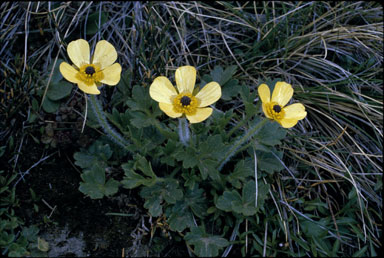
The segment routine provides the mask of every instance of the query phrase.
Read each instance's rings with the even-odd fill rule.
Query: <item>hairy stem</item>
[[[225,154],[221,160],[219,167],[219,171],[221,170],[223,166],[227,163],[232,156],[236,154],[240,147],[252,136],[261,128],[264,126],[269,119],[268,118],[264,118],[264,119],[251,128],[240,138],[235,142],[232,146]]]
[[[188,144],[190,137],[190,131],[188,127],[188,121],[184,118],[179,118],[179,125],[178,129],[179,137],[181,142],[184,146],[188,146]]]
[[[130,151],[128,147],[130,144],[114,129],[108,123],[105,115],[100,104],[95,95],[91,95],[90,94],[89,99],[90,106],[94,113],[97,119],[99,124],[103,129],[103,130],[110,139],[115,143],[121,146],[125,149],[129,151]]]

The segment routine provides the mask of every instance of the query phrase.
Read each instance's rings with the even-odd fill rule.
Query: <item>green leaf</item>
[[[119,130],[123,132],[126,130],[127,125],[129,125],[129,119],[131,118],[130,114],[130,110],[126,110],[124,113],[120,113],[115,107],[113,107],[111,115],[110,113],[104,113],[106,114],[108,119],[114,126],[118,127]]]
[[[219,112],[213,112],[211,118],[212,116],[212,130],[213,130],[220,133],[220,135],[223,131],[222,127],[223,128],[224,128],[229,124],[231,120],[234,116],[233,109],[231,109],[223,113]],[[216,130],[214,130],[215,128],[216,126]]]
[[[286,137],[287,131],[283,128],[277,123],[273,121],[268,121],[256,134],[254,137],[257,141],[258,144],[263,144],[268,146],[272,146],[276,145],[281,144],[281,140],[282,140]],[[257,119],[257,123],[262,120],[261,119]]]
[[[282,81],[283,81],[282,79],[278,78],[276,78],[272,80],[268,78],[267,78],[265,82],[265,84],[267,84],[270,89],[271,94],[272,94],[275,86],[277,82]]]
[[[240,91],[240,87],[242,87],[238,85],[239,81],[236,79],[231,79],[230,81],[225,84],[222,88],[222,95],[221,99],[226,100],[231,100],[233,96],[234,98]]]
[[[216,206],[217,208],[223,210],[227,212],[233,211],[233,203],[237,203],[241,202],[241,197],[239,193],[235,190],[231,190],[233,191],[225,191],[222,196],[219,197],[217,201]]]
[[[37,118],[38,117],[35,113],[31,113],[29,118],[28,121],[29,123],[33,123]]]
[[[326,203],[322,202],[321,202],[320,198],[316,198],[313,200],[309,201],[305,201],[304,208],[305,211],[310,211],[317,210],[324,214],[324,209],[328,210],[328,205]],[[328,211],[327,212],[328,214]]]
[[[338,239],[336,239],[333,245],[332,250],[332,254],[331,256],[335,257],[339,256],[337,254],[340,248],[340,240]]]
[[[83,182],[80,182],[79,190],[86,195],[93,199],[100,199],[106,196],[110,196],[116,193],[118,190],[119,183],[115,179],[111,179],[105,184],[105,171],[104,167],[102,167],[96,162],[91,169],[87,169],[81,176]]]
[[[146,175],[150,177],[155,178],[156,176],[152,169],[151,164],[150,162],[145,159],[146,158],[139,155],[137,155],[136,160],[137,160],[134,165],[134,168],[138,169],[144,173]]]
[[[110,144],[104,144],[100,141],[96,141],[87,149],[89,150],[84,150],[84,149],[79,152],[74,153],[75,164],[80,167],[83,168],[88,168],[92,167],[95,163],[99,163],[101,166],[105,165],[113,153],[109,145]]]
[[[124,165],[122,166],[125,171],[125,176],[123,180],[121,182],[124,188],[131,189],[138,187],[136,186],[145,185],[150,185],[146,182],[152,182],[152,180],[151,179],[147,179],[140,175],[136,173],[132,170],[128,168],[125,168]]]
[[[190,228],[194,226],[194,222],[192,214],[185,202],[182,199],[181,201],[177,201],[176,203],[172,208],[170,213],[168,209],[167,211],[167,221],[171,229],[175,231],[181,232],[185,230],[186,228]]]
[[[258,96],[257,91],[251,92],[250,91],[250,87],[246,85],[241,85],[243,86],[239,86],[239,92],[244,104],[245,108],[246,117],[249,118],[253,117],[259,110],[260,106],[260,103],[258,106],[257,104],[255,105],[254,101],[257,97]]]
[[[130,70],[128,69],[122,73],[120,82],[116,85],[117,89],[121,92],[123,96],[121,96],[124,100],[124,97],[127,97],[131,94],[129,94],[131,86],[132,78],[132,74]]]
[[[15,243],[12,243],[9,248],[9,251],[8,256],[11,257],[25,257],[28,253],[28,252],[25,247],[19,245]]]
[[[105,188],[104,193],[107,196],[111,196],[118,192],[118,188],[120,184],[119,182],[113,179],[109,179],[105,185],[104,188]]]
[[[207,200],[204,195],[204,190],[199,188],[198,189],[197,183],[193,189],[188,189],[183,200],[186,205],[192,210],[194,214],[200,218],[203,218],[207,213],[206,214],[207,206]]]
[[[197,165],[198,164],[198,160],[195,155],[195,152],[193,148],[188,147],[184,150],[178,150],[174,155],[177,161],[183,161],[183,168],[187,168],[185,169],[191,168]]]
[[[93,199],[100,199],[104,197],[104,195],[101,188],[103,187],[101,186],[100,188],[100,185],[94,182],[85,182],[80,182],[79,191],[83,193]],[[85,181],[84,177],[82,174],[82,179]],[[88,172],[88,174],[91,174],[91,172]],[[92,178],[92,176],[89,177]]]
[[[144,128],[149,126],[153,124],[153,120],[152,118],[147,116],[145,113],[141,112],[131,112],[132,119],[130,121],[131,124],[137,128]]]
[[[220,160],[223,154],[221,151],[224,146],[223,142],[222,141],[222,136],[219,134],[215,134],[217,135],[212,135],[207,137],[207,139],[202,142],[199,146],[199,156],[203,158],[204,159],[205,158],[212,157],[213,159]]]
[[[233,185],[237,189],[241,188],[242,184],[248,180],[249,176],[252,176],[254,173],[253,163],[249,158],[247,161],[243,160],[240,160],[236,165],[232,173],[230,173],[227,177],[226,181]]]
[[[340,217],[337,219],[336,220],[337,225],[342,225],[357,224],[357,222],[354,218],[348,217]]]
[[[202,76],[201,84],[200,86],[202,89],[204,85],[212,81],[218,82],[222,89],[222,94],[221,99],[225,100],[229,100],[233,97],[239,92],[240,88],[238,85],[238,80],[234,79],[232,79],[232,77],[235,73],[237,69],[237,65],[233,65],[228,67],[224,70],[221,66],[215,66],[214,68],[209,75],[206,74]]]
[[[108,13],[104,12],[100,12],[102,13],[96,12],[92,14],[88,16],[86,27],[86,33],[87,35],[96,34],[99,30],[99,14],[100,16],[100,27],[108,21]]]
[[[139,155],[135,156],[137,160],[133,163],[132,167],[131,164],[127,163],[123,164],[122,167],[125,172],[125,176],[123,180],[122,181],[123,187],[130,189],[132,189],[138,186],[142,185],[149,186],[153,185],[156,181],[157,177],[153,171],[150,162],[149,162],[143,157]],[[133,171],[136,169],[140,171],[145,175],[149,177],[145,177]]]
[[[368,245],[366,245],[352,255],[352,257],[361,257],[366,256],[365,253],[367,251]]]
[[[258,182],[258,196],[257,209],[255,206],[256,190],[256,186],[254,180],[250,180],[243,186],[242,191],[242,196],[236,190],[228,191],[224,191],[223,195],[218,198],[216,205],[217,208],[228,212],[232,212],[241,214],[245,216],[252,216],[264,205],[264,201],[267,195],[268,191],[268,185],[265,185],[260,179]]]
[[[96,183],[94,184],[104,185],[105,183],[105,169],[101,167],[96,165],[91,170],[85,170],[84,176],[83,179],[89,179],[84,181],[86,181],[90,183]],[[92,172],[90,173],[88,173],[88,171]],[[85,176],[86,174],[87,176],[86,178]]]
[[[6,145],[2,146],[0,146],[0,157],[2,157],[4,155],[6,147]]]
[[[269,174],[273,174],[274,172],[278,172],[282,170],[284,168],[280,161],[271,153],[269,152],[260,151],[256,151],[257,158],[258,162],[258,168],[268,173]],[[275,151],[276,155],[281,159],[283,155],[283,153],[279,151],[280,152]]]
[[[43,106],[42,106],[45,112],[50,113],[55,113],[58,109],[60,105],[60,102],[58,101],[53,101],[48,98],[45,98],[43,104]]]
[[[35,225],[31,225],[31,226],[23,228],[22,234],[29,242],[33,242],[36,241],[37,237],[37,235],[39,232],[39,228]]]
[[[144,204],[144,208],[148,209],[148,210],[151,215],[151,216],[156,217],[161,216],[163,212],[161,204],[161,200],[162,201],[160,196],[152,196],[146,200]]]
[[[10,244],[14,241],[15,237],[15,235],[11,233],[12,234],[8,234],[8,232],[4,231],[3,230],[0,234],[0,246],[5,246]]]
[[[39,107],[39,105],[38,101],[34,98],[32,98],[32,108],[34,111],[38,111]]]
[[[172,154],[174,153],[177,148],[177,142],[176,142],[172,140],[170,138],[164,148],[161,148],[162,154],[161,152],[160,162],[169,166],[172,166],[172,168],[175,164],[175,158]]]
[[[249,182],[245,184],[242,190],[242,195],[241,200],[236,200],[231,203],[233,212],[241,213],[245,216],[251,216],[255,214],[256,213],[255,202],[255,192],[256,194],[255,187],[255,183],[251,181],[249,181]]]
[[[264,183],[262,179],[261,181],[260,178],[257,183],[258,185],[257,205],[257,210],[261,209],[264,205],[265,201],[269,195],[268,196],[270,186],[269,185]]]
[[[236,65],[231,65],[226,68],[222,74],[221,78],[219,82],[220,85],[226,86],[227,84],[235,73],[236,73],[237,67]]]
[[[65,60],[58,58],[56,62],[56,64],[52,73],[52,77],[51,78],[49,87],[51,87],[52,84],[56,84],[57,83],[61,80],[63,79],[63,77],[60,71],[59,67],[62,62]],[[48,72],[48,77],[51,72],[53,67],[54,62],[52,62],[49,66],[47,70]],[[47,83],[48,81],[49,77],[48,79],[47,77]],[[36,110],[38,109],[33,109]]]
[[[76,152],[75,154],[74,152],[75,163],[76,165],[81,167],[82,168],[87,168],[91,167],[94,163],[98,161],[98,157],[92,154],[90,154],[83,152]]]
[[[142,86],[136,85],[135,85],[132,90],[132,99],[127,100],[126,103],[130,108],[131,110],[136,111],[142,111],[144,112],[148,110],[151,106],[151,104],[153,100],[150,98],[148,90],[144,89]]]
[[[183,196],[183,192],[179,188],[178,180],[170,179],[162,179],[159,181],[157,181],[155,185],[145,187],[144,186],[140,192],[140,196],[147,200],[144,202],[144,207],[148,209],[151,215],[155,217],[159,216],[163,213],[162,210],[162,204],[164,199],[168,204],[174,204],[178,200],[180,200]]]
[[[209,175],[213,180],[220,180],[220,175],[216,167],[219,159],[223,156],[223,145],[221,135],[217,134],[218,135],[208,136],[206,139],[202,140],[200,144],[196,149],[192,147],[180,148],[172,155],[175,159],[179,161],[183,161],[183,168],[187,169],[190,168],[198,167],[204,181]]]
[[[222,87],[228,82],[229,82],[233,75],[236,73],[237,67],[238,66],[234,65],[227,67],[224,71],[223,68],[221,66],[217,65],[217,67],[216,65],[212,71],[211,70],[210,76],[204,76],[203,78],[205,82],[215,81],[215,82],[219,83]]]
[[[219,236],[211,235],[204,232],[204,230],[199,227],[195,227],[191,229],[191,232],[189,232],[185,235],[184,240],[186,240],[188,244],[194,246],[194,251],[197,256],[204,257],[215,257],[219,255],[218,251],[230,244],[227,240]]]
[[[326,235],[328,231],[320,227],[318,223],[314,223],[314,222],[307,220],[305,220],[301,222],[300,225],[302,229],[303,233],[310,237],[316,238],[320,238]]]
[[[175,204],[177,200],[179,200],[183,197],[183,193],[181,189],[179,189],[179,186],[178,181],[174,180],[166,180],[161,192],[161,194],[165,201],[170,204]]]
[[[222,77],[223,73],[223,69],[222,67],[217,65],[218,66],[215,66],[213,70],[212,70],[210,74],[212,79],[212,81],[218,82],[221,86],[223,84],[220,84]]]
[[[255,204],[256,191],[255,182],[251,181],[248,181],[244,186],[242,190],[242,207],[241,205],[242,213],[246,216],[250,216],[255,214],[256,213]]]
[[[49,88],[47,92],[47,96],[50,100],[55,101],[57,101],[66,97],[69,96],[72,90],[72,84],[68,82],[64,81],[60,81],[60,82],[50,84]]]
[[[184,185],[186,187],[189,189],[194,189],[197,183],[201,182],[202,180],[201,176],[195,173],[195,172],[194,168],[193,170],[185,170],[182,172],[182,176],[184,179],[185,180]]]
[[[210,159],[207,159],[203,160],[199,160],[198,167],[200,172],[202,176],[202,179],[205,180],[209,174],[209,177],[216,181],[218,181],[220,180],[220,176],[219,172],[217,168],[217,163],[219,162]]]
[[[134,148],[132,152],[134,152],[139,153],[144,155],[152,150],[156,149],[165,139],[165,138],[156,128],[152,127],[148,127],[140,129],[135,128],[137,127],[129,126],[129,128],[131,136],[130,138],[133,142],[132,148]]]

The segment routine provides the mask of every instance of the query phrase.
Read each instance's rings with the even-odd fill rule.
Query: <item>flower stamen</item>
[[[85,72],[87,75],[91,75],[91,76],[96,72],[94,68],[95,67],[89,66],[87,66],[85,70]]]
[[[85,64],[81,66],[77,75],[77,78],[84,82],[85,84],[89,86],[94,85],[94,83],[99,83],[104,77],[104,75],[100,68],[100,65],[94,64]]]
[[[266,104],[267,110],[268,113],[270,117],[271,117],[275,120],[279,121],[283,119],[285,115],[285,113],[283,109],[282,109],[280,105],[279,105],[275,102],[271,102]]]
[[[198,102],[197,98],[190,93],[182,93],[173,98],[173,110],[178,113],[183,113],[187,115],[192,115],[196,114]]]
[[[191,100],[188,96],[183,96],[180,100],[180,104],[181,102],[182,106],[186,106],[190,105]]]
[[[278,113],[281,111],[281,107],[278,105],[274,105],[273,108],[274,111]]]

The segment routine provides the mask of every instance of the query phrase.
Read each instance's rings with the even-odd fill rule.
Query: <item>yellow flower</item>
[[[283,82],[277,82],[271,97],[270,91],[269,87],[265,84],[261,84],[258,88],[258,93],[262,102],[262,108],[265,115],[270,119],[276,120],[282,127],[286,128],[290,128],[297,124],[298,121],[306,117],[307,113],[303,104],[297,103],[285,106],[293,96],[293,89],[291,85],[287,83]]]
[[[151,98],[158,102],[160,109],[170,117],[175,118],[180,117],[185,114],[190,123],[198,123],[203,121],[211,115],[213,110],[207,106],[212,104],[218,100],[221,96],[221,86],[216,82],[211,82],[207,84],[196,94],[194,94],[194,90],[196,79],[196,69],[191,66],[182,66],[177,69],[175,75],[177,90],[167,78],[163,76],[156,77],[151,85],[149,91]]]
[[[117,57],[117,53],[114,47],[109,42],[102,40],[97,43],[92,60],[90,57],[90,50],[88,42],[82,39],[78,39],[69,43],[67,49],[68,55],[74,65],[72,66],[64,61],[60,65],[60,71],[65,79],[73,83],[76,83],[83,92],[90,94],[101,94],[97,87],[103,84],[111,85],[111,86],[115,85],[120,81],[121,67],[119,63],[115,63]]]

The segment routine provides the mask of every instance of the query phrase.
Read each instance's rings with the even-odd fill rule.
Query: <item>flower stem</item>
[[[184,146],[188,146],[188,144],[190,137],[190,131],[188,127],[188,120],[187,122],[186,118],[179,118],[179,128],[178,126],[179,137],[181,142]]]
[[[247,119],[243,119],[237,123],[229,132],[226,137],[227,139],[237,130],[247,122]]]
[[[122,136],[110,126],[108,122],[100,104],[95,95],[89,95],[89,100],[90,106],[94,113],[97,119],[99,124],[103,129],[103,130],[110,139],[115,143],[121,146],[130,152],[129,146],[130,144],[125,140],[123,136]]]
[[[236,154],[240,147],[251,137],[261,128],[266,124],[269,119],[268,118],[264,118],[264,119],[251,128],[240,138],[234,143],[230,149],[226,152],[224,156],[221,160],[218,170],[220,171],[224,165],[228,162],[231,157]]]
[[[82,127],[81,133],[83,133],[85,126],[87,117],[88,109],[87,98],[88,100],[87,95],[88,94],[84,93],[85,103],[86,107],[85,108],[85,112],[84,119]]]

